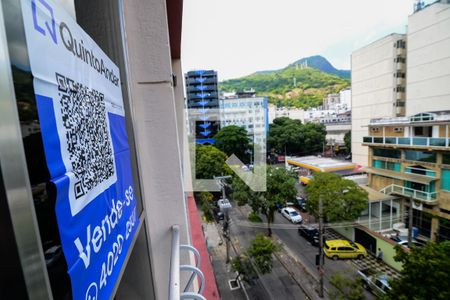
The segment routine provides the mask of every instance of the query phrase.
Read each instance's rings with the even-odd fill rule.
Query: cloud
[[[287,0],[185,0],[184,5],[182,55],[184,71],[200,68],[217,70],[221,79],[243,76],[259,70],[280,68],[302,57],[317,54],[324,54],[339,67],[348,67],[351,51],[370,42],[381,35],[407,24],[407,15],[412,12],[413,0],[385,0],[371,1],[365,0],[321,1]]]

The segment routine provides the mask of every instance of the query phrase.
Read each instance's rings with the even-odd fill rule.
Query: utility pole
[[[229,217],[228,210],[230,209],[225,209],[224,212],[224,222],[223,227],[224,237],[226,241],[226,263],[228,264],[230,260],[230,236],[229,221]]]
[[[413,245],[412,244],[412,238],[413,220],[413,199],[411,195],[409,198],[409,207],[408,218],[409,216],[408,223],[408,247],[411,249]]]
[[[319,274],[319,292],[318,290],[319,297],[323,298],[324,294],[324,271],[323,267],[324,263],[324,256],[323,249],[324,245],[323,224],[323,201],[321,196],[319,199],[319,251],[318,256],[319,264],[318,268]]]
[[[224,180],[228,178],[231,178],[231,176],[222,176],[218,177],[214,177],[214,179],[219,180],[222,191],[222,199],[218,201],[220,210],[222,211],[224,215],[223,230],[223,235],[225,239],[226,243],[226,263],[228,264],[230,260],[230,240],[231,242],[230,236],[229,215],[229,210],[231,209],[231,205],[230,203],[226,198],[225,188],[225,184]]]

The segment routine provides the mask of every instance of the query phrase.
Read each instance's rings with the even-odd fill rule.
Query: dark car
[[[283,206],[280,202],[276,201],[275,204],[276,207],[278,212],[281,213],[281,210],[286,206]]]
[[[295,206],[301,210],[304,211],[306,211],[306,198],[305,198],[301,196],[297,196],[294,202],[294,206]]]
[[[214,207],[213,210],[214,217],[217,223],[218,222],[222,220],[224,220],[224,216],[223,212],[220,211],[220,208],[216,207]]]
[[[305,225],[301,225],[300,227],[299,225],[298,231],[299,235],[303,237],[314,246],[318,246],[319,244],[319,232],[317,228],[311,226]]]

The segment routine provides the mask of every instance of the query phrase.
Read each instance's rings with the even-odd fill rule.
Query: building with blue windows
[[[195,138],[197,143],[204,144],[214,144],[214,137],[217,133],[219,129],[219,121],[216,113],[219,107],[217,72],[213,70],[195,70],[185,74],[187,108],[189,109],[188,117],[193,127],[192,132],[193,134],[195,130]]]

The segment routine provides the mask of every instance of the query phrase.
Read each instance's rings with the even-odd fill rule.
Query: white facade
[[[303,123],[305,119],[305,112],[303,109],[295,108],[289,108],[283,107],[279,108],[272,104],[268,104],[268,118],[269,124],[272,124],[274,119],[282,117],[287,117],[291,119],[299,120]]]
[[[411,15],[408,20],[407,53],[407,92],[406,115],[410,116],[418,113],[430,111],[442,111],[450,109],[450,4],[435,3]]]
[[[336,104],[337,106],[340,102],[340,95],[338,94],[328,94],[326,98],[324,98],[323,105],[323,109],[326,110],[332,110],[336,108]]]
[[[351,65],[352,73],[351,77],[352,87],[351,97],[352,113],[352,156],[353,162],[361,165],[366,166],[368,162],[368,149],[362,145],[363,136],[367,134],[367,126],[372,118],[391,117],[404,115],[404,97],[405,75],[406,65],[402,62],[406,55],[405,42],[406,36],[402,34],[391,34],[368,45],[353,52],[351,58]]]
[[[322,119],[336,118],[338,114],[336,110],[332,109],[328,110],[324,110],[315,108],[314,108],[307,110],[305,113],[305,122],[320,122],[321,118]]]
[[[254,97],[250,98],[236,98],[220,99],[219,102],[221,128],[232,125],[239,126],[245,128],[250,136],[253,137],[253,142],[258,145],[260,145],[264,150],[266,147],[266,141],[268,129],[268,115],[267,98],[263,97]]]
[[[351,110],[351,89],[349,88],[345,88],[347,89],[344,89],[339,92],[340,98],[340,102],[341,110],[346,111]]]

